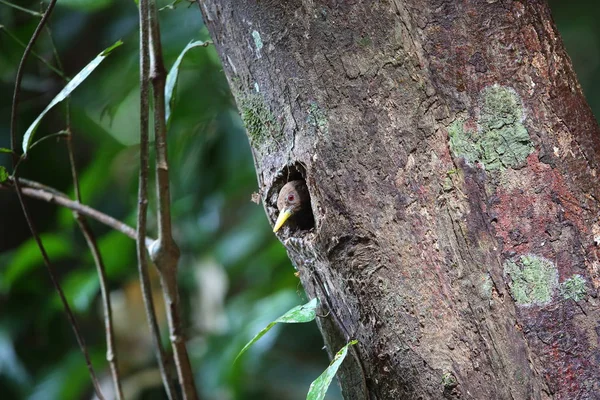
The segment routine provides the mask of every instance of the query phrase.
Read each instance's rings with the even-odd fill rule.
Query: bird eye
[[[288,195],[288,201],[292,202],[293,201],[295,200],[295,196],[293,194],[289,194],[291,195]]]

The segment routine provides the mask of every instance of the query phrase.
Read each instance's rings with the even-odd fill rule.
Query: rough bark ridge
[[[317,296],[330,314],[319,322],[331,352],[341,347],[349,337],[361,342],[341,375],[345,399],[489,398],[493,399],[600,398],[600,353],[598,349],[598,245],[600,229],[598,222],[600,131],[584,99],[545,1],[353,0],[204,0],[200,4],[231,84],[253,148],[261,194],[269,218],[274,222],[276,193],[286,181],[304,176],[309,187],[316,226],[311,232],[284,232],[281,236],[309,294]]]

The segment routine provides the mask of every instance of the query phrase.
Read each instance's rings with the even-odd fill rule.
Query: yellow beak
[[[275,225],[273,229],[273,232],[277,232],[289,218],[292,214],[292,211],[288,209],[283,209],[280,213],[276,221]]]

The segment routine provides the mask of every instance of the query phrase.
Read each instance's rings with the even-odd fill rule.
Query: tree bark
[[[599,310],[598,305],[600,225],[598,221],[600,138],[598,126],[586,102],[545,1],[347,0],[203,0],[200,4],[245,123],[254,154],[261,196],[270,221],[276,220],[276,194],[287,181],[300,178],[307,180],[316,226],[309,231],[285,229],[280,235],[309,295],[318,297],[324,309],[319,324],[330,352],[335,352],[353,337],[360,342],[345,363],[340,379],[345,399],[548,399],[600,398]]]

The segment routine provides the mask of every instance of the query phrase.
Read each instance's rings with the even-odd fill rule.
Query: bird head
[[[310,208],[310,199],[307,187],[303,180],[297,180],[289,182],[283,186],[279,193],[277,203],[279,214],[274,226],[273,232],[277,232],[285,223],[290,218],[298,214],[306,208]]]

